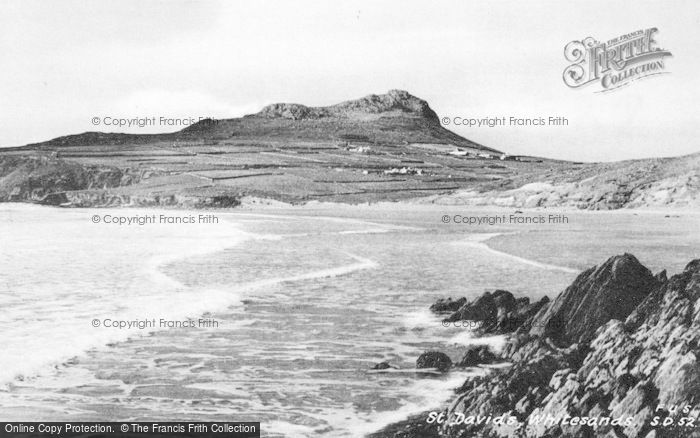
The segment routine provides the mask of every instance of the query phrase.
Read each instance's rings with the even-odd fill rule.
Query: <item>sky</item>
[[[0,18],[0,147],[14,146],[87,131],[147,133],[181,130],[159,119],[230,118],[256,112],[270,102],[293,102],[317,107],[400,88],[427,101],[440,117],[457,118],[511,117],[526,118],[566,116],[569,126],[484,127],[446,126],[466,138],[506,152],[582,161],[604,161],[687,154],[699,151],[700,77],[700,1],[432,1],[199,1],[185,0],[93,1],[71,0],[55,1],[5,0]],[[674,54],[665,60],[667,74],[646,78],[610,93],[595,93],[592,87],[568,88],[562,80],[562,72],[570,63],[563,57],[565,44],[591,36],[601,41],[649,27],[657,27],[656,44]],[[157,117],[158,123],[147,127],[105,125],[105,118]]]

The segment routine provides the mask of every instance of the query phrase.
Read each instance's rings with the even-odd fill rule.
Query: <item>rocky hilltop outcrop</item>
[[[498,321],[505,321],[509,313],[521,313],[531,304],[519,303],[509,292],[497,291],[464,303],[447,319],[466,318],[484,321],[482,332],[509,332],[510,339],[500,358],[513,364],[506,370],[467,380],[444,413],[447,419],[438,427],[429,428],[417,417],[374,436],[417,437],[412,431],[427,431],[424,436],[461,437],[551,437],[648,438],[700,437],[700,380],[700,260],[691,261],[681,273],[666,279],[665,272],[654,275],[631,254],[623,254],[585,271],[554,300],[541,302],[540,308],[517,326],[499,327]],[[495,417],[504,414],[513,418],[512,422],[469,424],[458,421],[461,417],[478,415]],[[484,351],[469,351],[469,365],[493,359]],[[435,310],[449,311],[455,308],[437,306]],[[455,304],[460,300],[441,301]]]
[[[439,126],[440,122],[438,117],[425,100],[420,99],[403,90],[391,90],[384,95],[372,95],[326,107],[309,107],[298,104],[279,103],[266,106],[256,115],[269,118],[286,118],[295,120],[306,119],[316,119],[333,117],[338,118],[351,118],[360,119],[365,118],[369,115],[374,115],[386,117],[392,116],[413,117],[423,118]]]

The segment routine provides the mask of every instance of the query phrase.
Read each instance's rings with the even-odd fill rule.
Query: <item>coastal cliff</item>
[[[98,165],[86,166],[64,161],[52,156],[39,156],[35,157],[16,157],[0,158],[0,202],[28,202],[46,205],[80,207],[110,207],[133,206],[144,207],[163,206],[193,208],[215,207],[219,208],[234,207],[240,204],[240,196],[230,195],[209,195],[180,191],[176,193],[162,192],[152,184],[143,184],[141,190],[135,191],[122,189],[150,180],[157,180],[161,173],[150,169],[123,169]]]
[[[499,359],[513,364],[507,369],[467,380],[444,412],[445,420],[440,426],[428,427],[424,418],[416,417],[407,422],[393,426],[374,436],[389,437],[564,437],[651,438],[700,437],[696,427],[700,413],[700,304],[700,260],[691,261],[680,274],[667,278],[665,272],[654,275],[629,253],[612,258],[581,273],[569,287],[553,300],[544,299],[536,303],[538,310],[526,299],[515,300],[506,290],[489,293],[473,301],[453,300],[436,303],[432,310],[448,314],[447,321],[464,319],[481,322],[481,334],[506,333],[510,338]],[[504,414],[514,417],[512,422],[466,424],[458,419],[476,415],[497,417]],[[564,418],[582,418],[574,424]]]

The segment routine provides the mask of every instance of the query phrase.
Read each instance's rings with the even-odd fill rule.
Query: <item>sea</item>
[[[203,211],[127,209],[68,209],[9,203],[0,204],[0,417],[4,421],[259,421],[264,437],[360,437],[420,412],[445,409],[453,391],[471,376],[493,372],[490,368],[454,369],[446,374],[416,369],[416,360],[424,351],[439,350],[457,361],[470,345],[486,344],[495,350],[503,347],[504,337],[478,338],[470,327],[445,326],[428,308],[439,298],[477,297],[484,292],[504,288],[519,297],[555,297],[584,269],[629,251],[655,273],[666,268],[671,276],[700,255],[700,215],[689,212],[585,212],[488,210],[454,206],[389,204],[355,206],[315,205],[301,207]],[[381,371],[372,368],[384,360],[394,367]],[[507,221],[513,215],[532,220]]]

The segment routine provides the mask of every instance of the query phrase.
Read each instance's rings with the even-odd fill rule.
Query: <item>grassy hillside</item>
[[[296,104],[273,104],[258,113],[237,119],[207,120],[172,134],[139,135],[89,132],[16,148],[0,149],[0,201],[20,201],[79,206],[134,205],[173,205],[193,207],[235,206],[246,196],[298,203],[314,200],[355,203],[423,198],[429,202],[512,206],[517,207],[558,206],[600,209],[661,205],[698,206],[698,156],[599,164],[588,164],[524,157],[502,159],[501,152],[472,142],[440,126],[439,118],[426,102],[403,91],[393,90],[383,95],[373,95],[327,107],[314,108]]]

